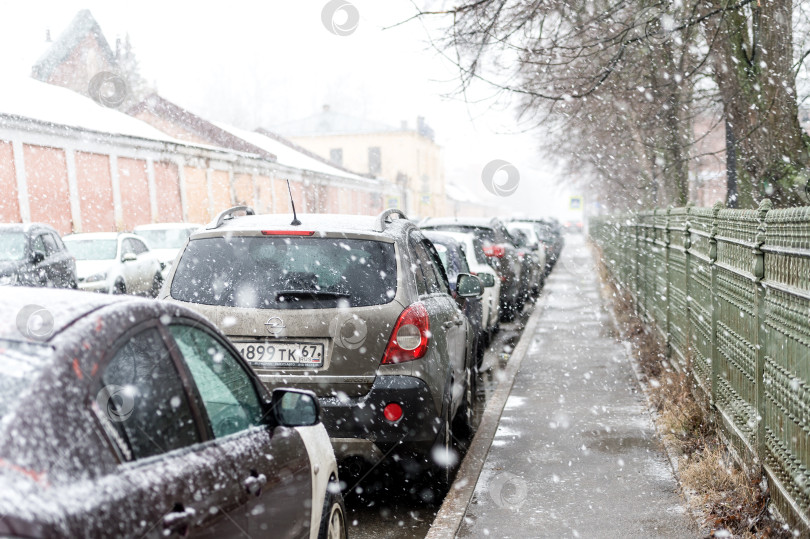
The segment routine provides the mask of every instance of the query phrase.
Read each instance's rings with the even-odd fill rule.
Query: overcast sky
[[[389,29],[385,29],[414,15],[415,9],[409,0],[351,0],[361,18],[355,31],[343,37],[329,32],[321,20],[326,0],[245,2],[94,1],[76,2],[63,0],[56,2],[5,2],[0,5],[0,65],[7,76],[30,76],[30,67],[45,48],[45,30],[49,28],[54,39],[62,32],[79,9],[89,8],[114,48],[116,38],[129,34],[143,74],[165,97],[210,119],[229,122],[246,128],[269,127],[317,113],[326,103],[335,111],[399,126],[406,119],[412,127],[418,115],[424,116],[444,150],[447,180],[469,190],[476,198],[529,214],[561,214],[568,193],[552,167],[541,159],[536,150],[541,133],[522,133],[524,126],[517,125],[511,103],[489,99],[490,89],[476,87],[472,105],[453,93],[459,84],[453,65],[429,44],[429,36],[438,37],[441,20],[414,21]],[[480,174],[485,165],[496,158],[513,163],[521,175],[518,190],[510,197],[497,197],[484,190]],[[336,23],[342,24],[344,13],[338,13]]]

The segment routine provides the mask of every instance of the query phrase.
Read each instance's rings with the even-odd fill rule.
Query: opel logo
[[[268,332],[272,335],[277,335],[283,331],[286,327],[282,319],[278,316],[274,316],[269,319],[264,324]]]

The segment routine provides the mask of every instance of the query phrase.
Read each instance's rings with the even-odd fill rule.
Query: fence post
[[[765,403],[764,370],[767,338],[765,326],[765,287],[761,284],[765,274],[764,253],[761,248],[765,242],[766,218],[768,211],[772,209],[772,202],[768,199],[763,199],[758,208],[758,225],[752,252],[753,256],[752,272],[756,283],[756,303],[755,307],[757,328],[755,349],[756,353],[756,371],[755,376],[756,398],[755,407],[757,415],[756,444],[757,457],[760,463],[764,463],[765,449]]]
[[[686,207],[686,212],[684,220],[684,236],[683,240],[684,256],[684,297],[685,333],[687,346],[685,352],[686,357],[684,358],[687,363],[686,370],[691,371],[690,359],[693,355],[692,348],[693,344],[691,338],[693,331],[691,324],[691,314],[690,304],[692,300],[689,285],[691,278],[691,257],[690,253],[691,245],[691,237],[689,217],[693,203],[689,202]]]
[[[719,371],[719,354],[717,332],[719,309],[719,304],[717,290],[717,273],[718,271],[716,263],[718,255],[717,250],[718,215],[720,210],[725,206],[720,202],[716,202],[712,209],[712,222],[709,240],[709,252],[711,280],[710,284],[712,301],[711,316],[711,366],[712,370],[710,403],[714,407],[717,390]]]

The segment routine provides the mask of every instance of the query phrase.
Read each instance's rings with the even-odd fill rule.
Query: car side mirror
[[[122,259],[121,257],[122,262],[127,262],[136,261],[138,256],[133,253],[129,252],[122,255]]]
[[[457,297],[480,297],[483,293],[483,288],[481,281],[475,276],[466,273],[458,274],[456,285]]]
[[[30,257],[32,264],[38,264],[45,260],[45,253],[40,250],[36,250],[31,253],[31,257]]]
[[[316,425],[320,420],[320,404],[316,396],[312,391],[282,388],[273,390],[272,397],[272,411],[278,425],[291,427]]]
[[[494,276],[490,273],[479,273],[477,276],[480,281],[485,288],[494,287],[495,285],[495,280]]]

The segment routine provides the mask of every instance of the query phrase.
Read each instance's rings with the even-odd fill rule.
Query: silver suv
[[[474,417],[474,332],[457,304],[484,291],[477,277],[460,273],[456,285],[458,301],[452,297],[447,279],[434,246],[400,210],[387,210],[376,217],[313,214],[300,216],[300,224],[292,225],[290,215],[254,215],[251,208],[239,207],[222,212],[214,222],[190,236],[159,297],[183,303],[212,320],[230,339],[268,387],[294,386],[314,391],[320,398],[325,423],[339,460],[353,463],[349,468],[382,461],[387,456],[444,471],[455,462],[452,446],[453,427],[472,432]]]

